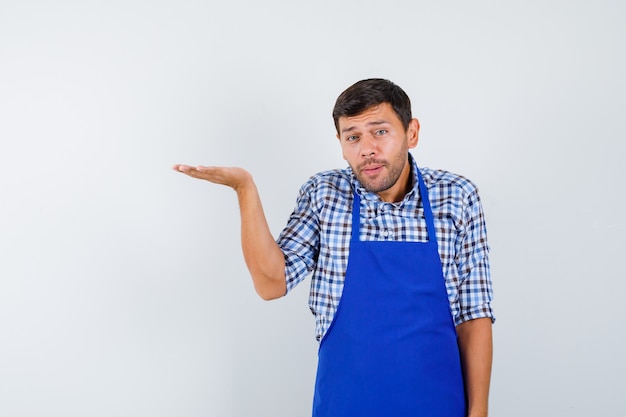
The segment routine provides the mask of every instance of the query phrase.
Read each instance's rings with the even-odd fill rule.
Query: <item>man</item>
[[[294,212],[276,242],[270,233],[253,177],[242,168],[173,166],[175,170],[196,178],[230,186],[237,192],[241,213],[243,254],[258,294],[268,300],[283,296],[312,271],[310,306],[315,316],[317,336],[320,344],[313,410],[314,417],[373,416],[486,416],[492,357],[492,294],[484,218],[476,188],[467,179],[444,171],[418,168],[409,150],[418,144],[419,121],[412,117],[410,100],[403,90],[388,80],[371,79],[358,82],[339,95],[333,113],[338,139],[349,168],[318,173],[302,186]]]

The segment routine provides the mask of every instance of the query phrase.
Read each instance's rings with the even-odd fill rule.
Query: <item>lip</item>
[[[383,168],[383,165],[370,165],[361,169],[361,172],[366,175],[371,176],[378,174]]]

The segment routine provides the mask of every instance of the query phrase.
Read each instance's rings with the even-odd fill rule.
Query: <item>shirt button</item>
[[[389,236],[389,232],[386,228],[385,230],[383,230],[382,234],[385,238]]]

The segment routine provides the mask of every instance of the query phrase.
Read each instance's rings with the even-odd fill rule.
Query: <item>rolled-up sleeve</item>
[[[319,222],[317,212],[313,202],[312,195],[315,189],[313,181],[310,180],[301,187],[294,210],[290,216],[286,226],[278,237],[277,242],[285,257],[285,270],[287,289],[287,293],[308,276],[315,266],[319,251]]]
[[[468,195],[464,206],[462,230],[458,237],[456,245],[459,276],[459,312],[455,319],[457,325],[466,321],[479,318],[489,318],[495,322],[495,318],[491,305],[493,293],[489,262],[489,247],[487,241],[487,231],[482,206],[476,189],[474,188]]]

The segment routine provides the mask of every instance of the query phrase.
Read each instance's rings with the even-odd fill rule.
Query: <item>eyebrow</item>
[[[374,120],[376,121],[372,121],[366,124],[366,126],[375,126],[385,124],[386,124],[390,123],[384,120]],[[356,129],[356,126],[350,126],[341,130],[341,133],[347,133],[352,131]]]

